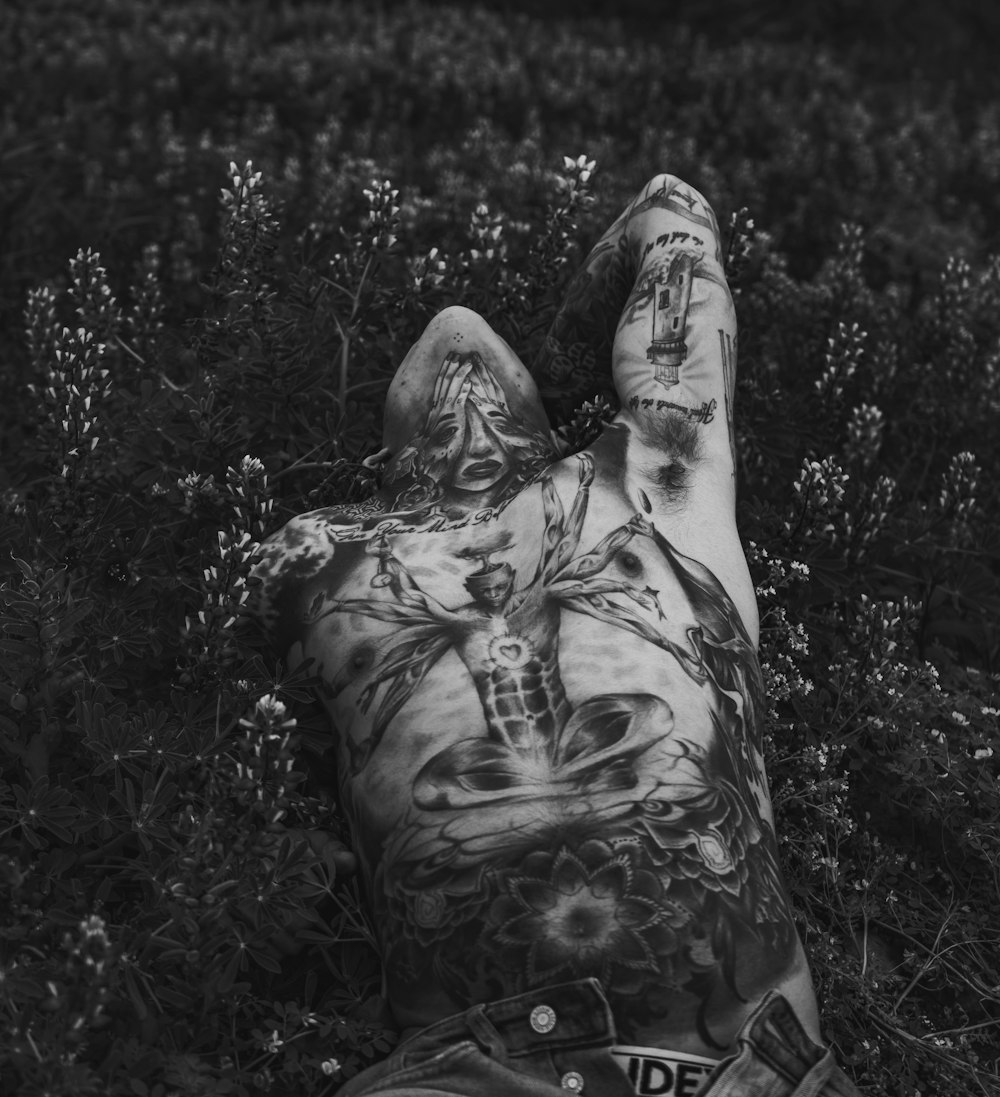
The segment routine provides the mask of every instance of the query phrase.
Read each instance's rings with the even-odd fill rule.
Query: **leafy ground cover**
[[[1000,107],[918,68],[875,69],[864,52],[765,35],[718,42],[674,20],[549,19],[446,4],[252,3],[79,0],[0,12],[0,387],[0,1088],[6,1094],[326,1094],[392,1047],[368,924],[353,881],[310,850],[303,830],[339,827],[324,730],[303,677],[275,664],[243,617],[252,547],[296,512],[365,495],[373,483],[363,459],[378,449],[380,402],[394,367],[434,311],[453,302],[479,309],[529,361],[573,262],[645,178],[671,170],[709,195],[730,235],[728,264],[741,324],[738,405],[740,520],[763,614],[762,661],[772,700],[766,745],[783,857],[832,1042],[845,1066],[872,1094],[1000,1094],[1000,734],[997,415],[1000,411]],[[559,426],[568,447],[585,441],[601,411],[591,406]]]

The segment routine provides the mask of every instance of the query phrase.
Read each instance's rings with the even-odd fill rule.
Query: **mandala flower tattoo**
[[[677,954],[692,916],[686,910],[664,898],[661,884],[653,873],[636,867],[629,850],[615,852],[606,842],[591,839],[572,852],[564,846],[557,854],[535,853],[526,860],[522,871],[505,879],[505,891],[493,903],[490,919],[491,936],[504,965],[523,974],[530,986],[560,978],[598,977],[610,992],[637,993],[645,984],[663,980],[664,958]]]

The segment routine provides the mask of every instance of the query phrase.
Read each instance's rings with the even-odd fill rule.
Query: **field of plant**
[[[393,1046],[368,921],[353,880],[311,850],[303,831],[340,828],[326,729],[303,676],[278,665],[245,616],[249,562],[256,544],[296,513],[369,493],[385,389],[396,365],[435,311],[454,302],[480,310],[530,364],[573,265],[638,187],[661,170],[681,176],[711,199],[724,229],[740,325],[737,406],[739,518],[762,612],[761,659],[771,698],[766,743],[782,856],[822,1006],[824,1030],[846,1069],[871,1095],[1000,1095],[1000,431],[1000,104],[907,61],[879,67],[862,47],[777,35],[718,36],[648,11],[634,24],[429,3],[48,0],[0,12],[0,1091],[10,1097],[328,1094]],[[591,404],[558,424],[568,447],[586,443],[601,413]]]

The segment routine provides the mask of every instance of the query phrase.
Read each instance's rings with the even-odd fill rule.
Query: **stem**
[[[346,415],[346,404],[348,389],[347,383],[350,354],[351,330],[358,313],[360,306],[361,295],[375,259],[373,255],[369,254],[355,291],[352,298],[351,311],[345,328],[335,315],[334,319],[342,339],[338,392],[338,398],[341,416]]]
[[[348,922],[362,937],[373,949],[377,950],[377,944],[374,938],[365,925],[357,920],[335,892],[331,890],[326,893],[337,905],[346,918]]]
[[[861,978],[864,979],[867,970],[868,962],[868,940],[869,922],[867,912],[862,908],[863,925],[862,948],[862,957]]]
[[[342,418],[346,413],[347,380],[348,374],[350,347],[350,337],[340,323],[339,319],[335,318],[342,341],[341,348],[338,390],[338,404]]]
[[[366,389],[384,387],[386,382],[382,379],[362,382],[350,386],[347,393],[352,394]]]
[[[272,474],[270,478],[272,482],[289,473],[309,470],[334,468],[336,465],[336,461],[318,461],[314,462],[300,462]]]

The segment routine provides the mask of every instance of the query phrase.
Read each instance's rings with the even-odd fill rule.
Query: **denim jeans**
[[[584,979],[477,1006],[432,1025],[404,1042],[385,1060],[347,1082],[337,1097],[566,1097],[567,1091],[592,1097],[638,1097],[636,1089],[610,1051],[617,1039],[610,1010],[597,979]],[[833,1097],[860,1097],[860,1092],[835,1063],[831,1052],[810,1042],[790,1005],[781,995],[771,992],[742,1027],[737,1054],[719,1063],[704,1083],[660,1071],[645,1095],[640,1078],[638,1092],[643,1097]]]

